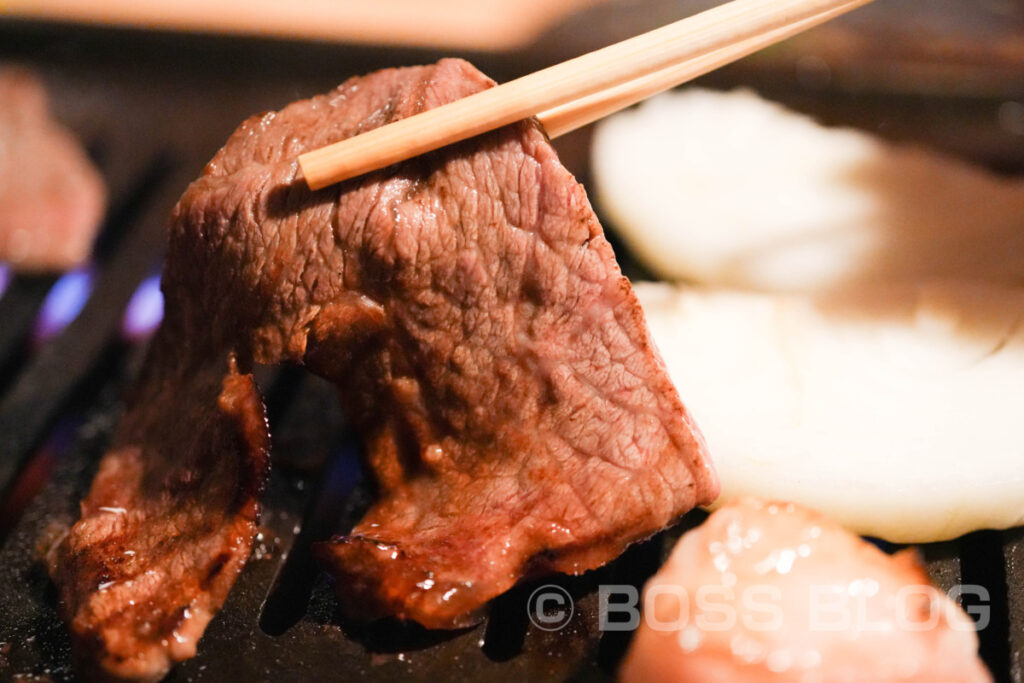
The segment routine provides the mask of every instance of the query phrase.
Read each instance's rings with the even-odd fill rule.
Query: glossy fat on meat
[[[972,683],[992,680],[977,656],[978,641],[972,620],[948,597],[933,587],[912,550],[905,550],[891,557],[817,513],[790,503],[774,503],[746,497],[720,508],[701,526],[683,535],[667,562],[645,587],[645,613],[621,672],[623,683],[641,683],[725,681],[759,683],[840,683],[864,681],[915,683]]]
[[[28,70],[0,66],[0,261],[10,262],[16,269],[32,271],[67,269],[86,261],[105,209],[106,191],[100,176],[77,140],[53,118],[41,83]]]

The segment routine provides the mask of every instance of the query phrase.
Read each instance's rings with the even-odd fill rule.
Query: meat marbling
[[[341,603],[359,617],[392,615],[436,628],[471,624],[485,603],[525,576],[552,571],[581,572],[612,560],[627,544],[648,536],[694,506],[715,499],[718,485],[702,444],[650,339],[640,308],[579,185],[559,162],[540,126],[529,120],[317,193],[306,189],[295,160],[298,154],[493,86],[492,82],[464,61],[445,59],[434,66],[387,70],[349,80],[332,92],[244,122],[181,199],[173,215],[164,284],[168,315],[149,364],[163,369],[142,382],[162,387],[177,366],[200,363],[214,349],[236,355],[239,365],[296,361],[337,383],[346,410],[365,440],[367,459],[378,485],[380,499],[349,534],[318,546],[317,554],[336,580]],[[72,570],[58,573],[67,604],[79,604],[99,591],[93,576]],[[95,562],[106,562],[108,547],[86,543],[77,527],[65,546]],[[137,459],[143,478],[175,463],[156,447]],[[100,651],[109,646],[88,618],[73,623]],[[206,478],[217,475],[217,460],[246,461],[236,453],[211,453]],[[167,525],[162,513],[141,521],[154,530]],[[186,548],[186,564],[210,554]],[[94,516],[93,489],[82,525]],[[147,444],[149,434],[142,429],[130,442]],[[166,604],[166,613],[180,613],[180,600]],[[234,544],[235,558],[248,548],[248,541]],[[128,413],[154,410],[136,403]]]
[[[862,681],[898,683],[985,683],[992,680],[978,656],[978,639],[973,621],[950,597],[933,587],[914,550],[906,549],[890,556],[817,512],[794,504],[740,497],[719,508],[701,526],[683,535],[665,564],[644,588],[644,614],[620,673],[623,683],[702,683],[706,681],[729,681],[733,683],[851,683]]]
[[[51,116],[43,86],[31,72],[17,67],[2,67],[0,71],[0,261],[7,261],[22,270],[46,270],[71,268],[87,258],[105,208],[106,191],[100,176],[77,140]]]

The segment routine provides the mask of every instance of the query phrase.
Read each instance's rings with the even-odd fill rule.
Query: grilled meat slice
[[[582,188],[562,166],[537,122],[527,121],[334,187],[311,193],[299,175],[296,155],[494,85],[465,61],[445,60],[436,65],[383,71],[350,80],[331,92],[245,121],[181,198],[173,214],[163,283],[167,314],[141,386],[190,388],[186,370],[230,352],[244,369],[254,363],[298,362],[338,384],[349,416],[363,435],[381,498],[349,536],[321,545],[317,554],[335,575],[342,602],[360,616],[393,615],[435,628],[472,622],[484,604],[526,575],[549,571],[581,572],[613,559],[627,544],[652,534],[694,506],[715,499],[718,485],[702,444],[654,347],[629,282],[622,276]],[[141,482],[180,470],[162,450],[137,446],[158,438],[163,422],[135,422],[134,412],[150,410],[135,402],[121,447],[136,443]],[[222,462],[247,462],[246,445],[219,440],[193,471],[198,481],[224,477]],[[163,407],[179,429],[194,430],[181,405]],[[90,614],[77,628],[88,634],[101,628],[103,621]],[[213,515],[231,521],[230,509],[214,498]],[[234,535],[245,549],[251,525]],[[188,559],[197,555],[186,543],[176,551]],[[62,572],[65,592],[76,574]],[[164,514],[175,514],[170,493]]]
[[[31,271],[68,269],[86,260],[105,208],[106,192],[101,177],[76,139],[52,117],[42,85],[31,72],[20,68],[0,67],[0,260],[12,263],[15,268]]]
[[[58,585],[62,616],[69,622],[79,669],[105,679],[158,680],[173,663],[195,655],[196,645],[210,619],[218,611],[249,555],[257,524],[258,500],[268,469],[269,439],[263,407],[251,376],[240,374],[223,362],[209,362],[181,373],[163,367],[146,375],[112,447],[102,460],[89,494],[82,503],[82,516],[56,551],[52,572]]]
[[[359,615],[390,614],[435,628],[465,624],[487,602],[525,575],[551,571],[582,572],[615,558],[628,543],[648,536],[694,506],[714,499],[718,488],[701,443],[651,342],[639,307],[581,187],[561,164],[538,124],[527,121],[318,193],[307,192],[294,160],[299,153],[479,91],[493,83],[465,62],[448,59],[435,66],[385,71],[346,83],[333,92],[249,121],[237,131],[177,206],[170,266],[182,266],[183,287],[205,282],[211,320],[222,307],[235,311],[250,334],[251,353],[264,363],[291,357],[338,384],[351,417],[363,435],[381,499],[351,533],[319,548],[319,558],[337,577],[342,602]]]

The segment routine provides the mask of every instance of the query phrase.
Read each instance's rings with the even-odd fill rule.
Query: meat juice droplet
[[[441,446],[437,444],[430,444],[423,449],[422,456],[425,463],[432,465],[439,465],[445,458],[445,453]]]
[[[553,535],[567,537],[571,536],[571,531],[566,527],[557,523],[553,522],[550,524]]]

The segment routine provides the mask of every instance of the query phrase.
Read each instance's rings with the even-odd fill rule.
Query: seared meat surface
[[[52,117],[42,85],[30,72],[17,68],[0,68],[0,261],[6,261],[23,270],[47,270],[71,268],[87,259],[105,207],[106,192],[100,176],[76,139]]]
[[[59,590],[62,615],[69,622],[80,670],[99,678],[154,680],[162,677],[172,662],[194,656],[199,638],[212,616],[218,611],[249,555],[258,520],[258,500],[268,469],[269,438],[263,408],[251,376],[239,374],[223,357],[199,366],[161,364],[143,380],[109,452],[104,456],[87,498],[82,503],[82,518],[57,550],[53,570]],[[159,340],[150,360],[175,357]]]
[[[695,505],[714,500],[718,486],[702,444],[651,342],[641,311],[579,184],[564,170],[538,124],[528,121],[320,192],[309,192],[299,174],[296,155],[489,87],[493,83],[464,61],[446,59],[437,65],[385,71],[350,80],[333,91],[244,122],[182,198],[173,215],[164,283],[168,316],[160,337],[182,339],[191,357],[165,362],[184,348],[158,345],[149,361],[154,367],[196,365],[211,354],[234,353],[240,365],[297,361],[336,383],[350,417],[365,439],[367,459],[378,484],[380,500],[348,535],[320,545],[317,555],[336,578],[341,602],[359,617],[393,615],[435,628],[471,624],[485,603],[524,576],[551,571],[582,572],[615,558],[627,544],[652,534]],[[158,452],[140,457],[143,479],[171,463]],[[243,462],[246,456],[213,450],[205,477],[222,476],[215,461]],[[66,572],[59,579],[89,593],[81,575]],[[106,548],[96,544],[77,551],[105,558]],[[144,430],[132,433],[136,443],[149,439]]]

